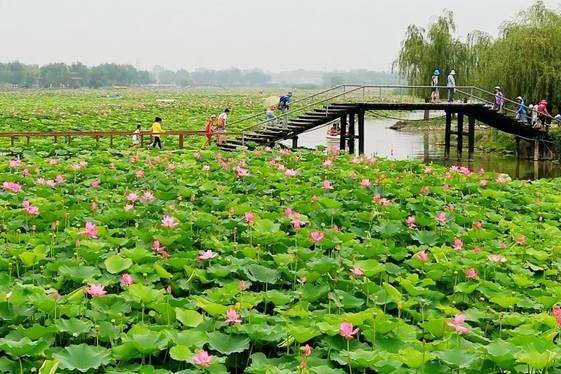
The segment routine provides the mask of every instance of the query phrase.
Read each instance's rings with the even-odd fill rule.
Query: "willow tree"
[[[478,32],[470,34],[465,42],[455,37],[456,28],[453,13],[448,11],[441,15],[426,29],[416,25],[409,26],[398,57],[394,64],[394,69],[412,85],[430,85],[431,77],[434,69],[438,68],[443,76],[440,84],[444,85],[446,76],[453,68],[457,74],[457,84],[470,85],[476,73],[480,62],[479,51],[489,43],[490,38],[485,34]]]
[[[519,14],[515,19],[504,26],[498,39],[488,48],[481,51],[481,60],[477,76],[478,84],[487,87],[498,85],[502,86],[509,97],[521,95],[533,101],[545,98],[558,104],[561,100],[561,57],[558,50],[561,45],[561,15],[547,8],[542,1],[537,1],[534,5]]]

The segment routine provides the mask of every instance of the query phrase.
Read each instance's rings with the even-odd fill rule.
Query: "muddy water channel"
[[[482,168],[486,170],[509,174],[512,178],[521,179],[533,179],[561,177],[561,166],[558,162],[548,161],[535,162],[528,160],[517,160],[514,156],[476,152],[473,162],[467,162],[467,147],[464,151],[464,161],[458,161],[456,155],[453,141],[450,160],[444,160],[444,124],[441,131],[436,130],[421,130],[412,132],[393,130],[389,128],[396,123],[396,119],[384,118],[370,118],[365,121],[365,153],[378,155],[389,159],[402,160],[421,160],[427,163],[435,163],[447,165],[458,165],[469,166],[473,171]],[[327,145],[326,128],[320,128],[300,135],[298,140],[299,146],[313,148],[319,145]],[[412,113],[404,119],[420,119],[424,113]]]

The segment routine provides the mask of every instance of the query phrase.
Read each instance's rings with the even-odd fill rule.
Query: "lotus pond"
[[[245,153],[222,155],[209,151],[179,153],[98,151],[76,157],[28,152],[22,160],[3,160],[0,165],[0,372],[209,373],[406,373],[557,372],[560,367],[559,329],[561,324],[560,250],[561,181],[516,182],[503,175],[403,161],[263,149]]]

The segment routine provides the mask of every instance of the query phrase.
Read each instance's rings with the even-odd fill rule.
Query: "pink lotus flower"
[[[25,178],[26,177],[30,175],[30,170],[26,168],[26,169],[23,170],[22,174]]]
[[[18,168],[22,166],[22,161],[18,159],[14,160],[10,160],[9,163],[10,168]]]
[[[360,164],[361,163],[361,159],[357,157],[354,157],[352,161],[352,163],[356,165],[356,164]]]
[[[59,160],[57,159],[50,159],[49,162],[50,165],[54,166],[58,164],[59,162]]]
[[[65,178],[63,175],[57,175],[54,180],[56,184],[60,184],[64,183],[66,179]]]
[[[486,179],[481,179],[479,182],[480,186],[484,187],[487,186],[488,182]]]
[[[301,349],[303,356],[308,357],[311,355],[313,350],[311,346],[307,344],[303,347],[301,347]]]
[[[96,225],[91,222],[86,222],[84,232],[83,230],[83,234],[84,234],[91,239],[96,239],[98,234],[97,228]]]
[[[205,251],[200,251],[198,257],[196,258],[200,261],[210,260],[211,259],[216,257],[218,255],[211,250],[207,250]]]
[[[112,163],[109,163],[108,167],[111,169],[116,169],[116,164],[114,162],[110,162]]]
[[[470,329],[467,327],[465,325],[466,316],[462,314],[457,314],[452,320],[447,323],[448,326],[454,328],[456,332],[460,334],[464,334],[470,332]]]
[[[86,167],[89,164],[85,161],[82,160],[77,163],[71,165],[71,167],[74,171],[78,171]]]
[[[3,182],[2,187],[6,190],[13,193],[17,193],[22,192],[22,187],[18,183],[12,182]]]
[[[436,216],[435,219],[438,223],[442,225],[446,224],[446,223],[448,219],[447,215],[443,212],[439,212]]]
[[[149,191],[145,191],[142,196],[141,199],[146,202],[154,201],[155,197],[153,193]]]
[[[134,205],[130,204],[127,204],[122,208],[126,211],[130,211],[134,209]]]
[[[408,227],[408,228],[412,229],[416,227],[416,217],[414,216],[410,216],[408,217],[407,218],[405,222]]]
[[[166,167],[167,170],[171,170],[170,171],[175,169],[176,168],[176,164],[173,162],[169,162]]]
[[[246,212],[245,215],[245,221],[249,224],[253,224],[255,220],[255,214],[252,212]]]
[[[155,240],[152,245],[152,249],[156,252],[159,252],[165,249],[165,247],[161,246],[161,244],[159,240]]]
[[[344,322],[340,324],[339,332],[340,336],[344,337],[347,340],[352,340],[357,333],[359,332],[359,328],[353,329],[354,328],[352,324],[347,322]]]
[[[229,309],[226,313],[226,323],[235,324],[239,324],[242,322],[241,317],[237,312],[235,309]]]
[[[426,174],[432,174],[433,172],[433,168],[431,167],[425,167],[424,172]]]
[[[285,176],[289,177],[293,177],[297,175],[297,171],[293,169],[287,169],[285,172]]]
[[[86,293],[93,297],[101,297],[106,295],[107,291],[105,290],[103,285],[99,284],[92,284],[86,288]]]
[[[320,197],[316,195],[313,195],[310,199],[311,202],[314,203],[318,201],[319,201]]]
[[[504,174],[499,174],[496,178],[496,182],[500,184],[505,184],[509,181],[508,177]]]
[[[349,171],[349,177],[354,180],[358,175],[353,169],[350,173]]]
[[[488,257],[491,262],[494,263],[499,264],[507,262],[507,260],[504,256],[500,255],[493,254]]]
[[[167,215],[165,215],[161,220],[162,225],[167,228],[174,229],[179,226],[179,221],[174,217]]]
[[[556,306],[552,309],[552,313],[556,320],[558,327],[561,327],[561,307],[557,306]]]
[[[239,285],[240,290],[244,291],[248,289],[249,287],[249,286],[244,280],[240,280]]]
[[[291,223],[294,229],[298,230],[299,229],[304,225],[304,222],[299,219],[300,215],[301,214],[296,213],[291,221]]]
[[[516,240],[516,244],[521,246],[525,245],[525,244],[527,240],[527,238],[523,235],[519,235],[521,236],[518,236]]]
[[[97,189],[98,187],[99,189],[100,183],[101,183],[99,179],[97,179],[93,180],[90,184],[91,188]]]
[[[319,231],[314,231],[310,233],[310,239],[316,243],[322,241],[324,238],[324,233],[323,233]]]
[[[426,251],[422,251],[417,254],[418,261],[424,262],[428,261],[429,257],[429,255]]]
[[[360,184],[361,187],[363,188],[367,188],[371,186],[371,183],[369,179],[363,179]]]
[[[133,283],[133,279],[131,275],[127,273],[123,273],[120,279],[120,284],[122,287],[132,285]]]
[[[166,250],[162,250],[158,252],[160,255],[164,260],[168,258],[169,256],[169,252]]]
[[[328,159],[323,162],[323,166],[326,168],[330,168],[334,165],[333,164],[332,160]]]
[[[38,216],[40,213],[39,208],[35,206],[34,206],[27,200],[22,203],[23,210],[24,209],[29,215],[34,216]]]
[[[479,253],[481,252],[481,248],[479,246],[475,246],[477,247],[474,247],[473,251],[475,252],[473,253]]]
[[[429,194],[430,192],[430,188],[428,186],[424,186],[420,189],[420,193],[425,194]]]
[[[194,153],[194,157],[197,161],[200,160],[201,156],[201,153],[198,151]]]
[[[237,176],[242,177],[246,177],[250,176],[250,175],[249,171],[245,169],[240,166],[237,166],[235,169]]]
[[[90,209],[95,212],[97,210],[98,206],[96,202],[94,201],[93,201],[90,206]]]
[[[453,248],[456,250],[462,250],[463,246],[463,241],[460,239],[456,238],[453,243]]]
[[[356,266],[353,266],[350,270],[351,273],[356,277],[362,277],[364,276],[364,272],[363,271],[360,267]]]
[[[476,230],[480,230],[482,227],[482,223],[479,221],[477,221],[473,223],[473,228]]]
[[[203,165],[202,170],[202,171],[207,172],[211,171],[210,170],[210,166],[208,165]]]
[[[334,188],[333,186],[329,180],[324,180],[322,183],[324,190],[328,191],[329,190],[333,190]]]
[[[138,180],[139,179],[144,177],[144,171],[140,169],[135,172],[135,176]]]
[[[195,355],[193,359],[193,363],[198,366],[205,368],[209,368],[211,365],[214,356],[210,355],[207,351],[203,350],[201,350]]]
[[[139,200],[139,196],[135,193],[131,193],[133,192],[126,194],[126,200],[130,201],[131,202],[135,202]]]
[[[470,269],[466,269],[465,274],[468,279],[475,279],[477,276],[477,272],[475,268],[468,268]]]

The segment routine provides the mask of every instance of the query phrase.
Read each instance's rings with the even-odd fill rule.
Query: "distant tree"
[[[53,63],[40,67],[40,76],[43,87],[53,87],[70,86],[70,70],[67,64],[61,63]]]
[[[183,69],[176,72],[176,79],[175,83],[179,86],[184,87],[190,86],[192,83],[192,79],[190,73],[186,70]]]

